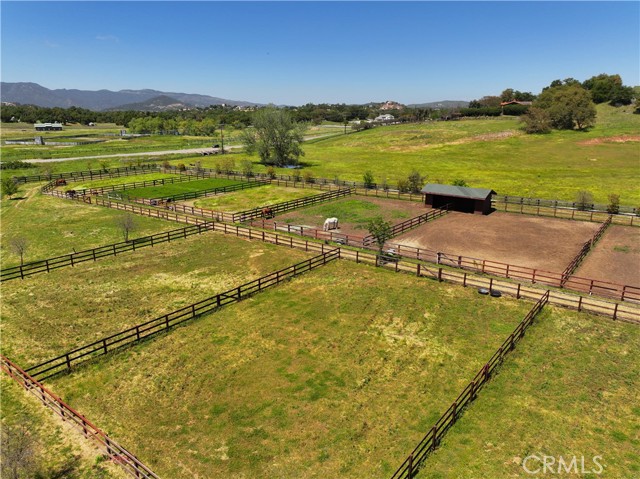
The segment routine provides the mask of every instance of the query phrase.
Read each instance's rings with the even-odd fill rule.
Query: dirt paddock
[[[425,213],[431,210],[422,203],[403,200],[396,200],[355,195],[348,197],[293,211],[285,214],[279,215],[275,218],[275,222],[314,228],[322,230],[325,219],[332,217],[337,217],[339,221],[339,229],[331,231],[335,232],[349,235],[364,236],[368,235],[367,225],[370,220],[377,216],[381,216],[385,220],[394,225]]]
[[[640,228],[636,227],[613,225],[608,228],[601,239],[586,257],[575,274],[577,276],[596,279],[619,284],[635,286],[640,286]]]
[[[393,239],[394,243],[439,251],[443,252],[555,272],[562,272],[579,251],[585,241],[589,240],[600,224],[592,223],[497,212],[485,216],[453,212],[443,217]]]

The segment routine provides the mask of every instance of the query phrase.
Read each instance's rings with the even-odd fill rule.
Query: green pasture
[[[282,187],[274,185],[266,185],[255,188],[247,189],[207,198],[198,199],[193,202],[194,206],[217,211],[237,212],[259,207],[298,199],[323,193],[323,191],[310,188],[304,188]]]
[[[124,192],[131,197],[152,198],[157,198],[198,191],[235,185],[243,183],[243,181],[234,180],[222,178],[210,178],[206,179],[162,185],[131,189]]]
[[[560,455],[569,463],[573,456],[577,457],[577,469],[560,476],[575,478],[597,477],[619,479],[640,477],[640,406],[638,402],[640,330],[637,326],[556,308],[550,308],[544,311],[511,356],[507,358],[497,376],[488,383],[443,441],[440,448],[426,462],[419,476],[424,479],[529,477],[522,466],[524,459],[531,455],[556,457],[555,472]],[[596,475],[590,471],[598,466],[591,461],[594,456],[601,456],[599,462],[605,469]],[[531,470],[541,467],[542,463],[533,459],[524,464]],[[585,463],[585,474],[580,470],[582,456]]]
[[[178,177],[174,174],[154,173],[149,173],[147,174],[133,175],[116,177],[112,178],[98,179],[90,181],[82,181],[74,182],[67,180],[67,185],[60,189],[65,191],[95,188],[133,183],[163,179],[174,178]]]
[[[44,195],[39,192],[41,184],[29,183],[21,186],[19,192],[13,199],[1,199],[0,204],[0,212],[2,223],[0,239],[0,258],[3,268],[14,266],[20,263],[19,257],[11,251],[10,244],[12,238],[20,237],[26,239],[28,244],[24,260],[28,262],[71,253],[104,245],[119,242],[124,240],[122,231],[116,221],[123,216],[124,212]],[[178,228],[185,225],[141,216],[134,216],[136,228],[130,235],[130,239]]]
[[[386,126],[308,143],[304,146],[305,156],[300,159],[306,167],[300,172],[309,171],[316,177],[361,181],[365,171],[370,170],[376,182],[381,183],[386,179],[390,187],[395,187],[398,179],[405,178],[415,169],[426,177],[426,181],[449,184],[458,179],[463,179],[471,186],[493,189],[502,194],[569,200],[574,201],[578,190],[592,191],[596,202],[607,203],[609,193],[620,194],[621,204],[640,205],[640,144],[638,140],[640,129],[640,115],[632,114],[633,106],[615,108],[599,104],[597,125],[588,131],[555,131],[546,135],[527,135],[521,132],[518,118],[508,117]],[[617,142],[605,140],[625,135],[635,137],[635,141]],[[202,160],[203,166],[214,167],[217,159],[207,157]],[[233,154],[237,164],[247,158],[244,153]],[[255,171],[265,170],[254,155]],[[291,169],[278,169],[279,174],[291,175]]]
[[[241,240],[218,233],[209,232],[103,259],[53,271],[47,274],[35,275],[23,280],[13,280],[2,284],[1,323],[3,353],[24,367],[38,363],[74,348],[214,295],[269,273],[299,262],[312,256],[302,251],[292,250],[283,255],[279,246]]]
[[[124,442],[163,478],[221,477],[234,478],[259,477],[297,478],[384,477],[389,475],[531,307],[531,303],[480,296],[474,291],[347,262],[335,262],[158,338],[83,367],[72,374],[52,380],[50,386],[66,400],[104,426],[114,439]]]
[[[31,465],[22,470],[20,477],[44,478],[91,479],[122,479],[129,477],[116,465],[106,460],[97,450],[87,446],[86,440],[80,433],[72,432],[50,411],[44,408],[40,401],[28,393],[4,373],[0,375],[0,387],[2,391],[2,417],[0,424],[2,435],[3,461],[7,450],[16,451],[18,443],[23,446],[22,466]],[[11,478],[10,464],[2,463],[3,477]]]

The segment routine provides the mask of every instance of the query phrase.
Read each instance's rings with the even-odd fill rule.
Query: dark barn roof
[[[489,189],[464,187],[438,184],[427,184],[422,188],[421,193],[426,194],[456,197],[461,198],[465,198],[477,200],[486,200],[491,195],[497,193],[493,190]]]

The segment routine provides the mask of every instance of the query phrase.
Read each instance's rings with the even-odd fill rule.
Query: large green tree
[[[289,112],[273,107],[267,107],[255,112],[253,119],[253,128],[248,128],[242,133],[241,140],[245,146],[245,150],[250,154],[258,153],[263,164],[281,166],[296,164],[300,156],[304,156],[304,152],[301,147],[303,136],[304,127],[294,121]]]
[[[596,115],[596,109],[589,92],[578,83],[565,81],[565,84],[549,87],[543,90],[534,103],[535,107],[543,109],[548,113],[552,126],[557,129],[572,129],[576,128],[581,130],[590,127],[595,123]]]

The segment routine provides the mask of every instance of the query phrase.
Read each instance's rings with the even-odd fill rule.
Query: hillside
[[[178,102],[196,107],[204,107],[223,104],[237,106],[250,106],[258,104],[244,101],[232,100],[205,95],[158,91],[149,89],[137,90],[122,90],[118,91],[102,90],[95,91],[72,89],[56,89],[52,90],[35,83],[20,82],[14,83],[0,82],[0,98],[2,102],[7,102],[23,104],[31,104],[44,107],[59,107],[66,108],[74,106],[96,111],[115,109],[122,110],[124,105],[142,103],[155,98],[163,96],[170,97]]]
[[[165,95],[161,95],[142,102],[131,103],[112,108],[107,109],[107,111],[141,111],[158,112],[174,110],[182,110],[195,108],[193,105],[184,103]]]

